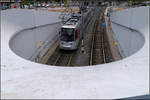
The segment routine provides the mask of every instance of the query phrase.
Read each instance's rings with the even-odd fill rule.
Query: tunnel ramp
[[[148,94],[149,92],[149,23],[144,27],[135,27],[144,35],[145,42],[143,46],[140,51],[131,56],[119,61],[107,64],[102,65],[98,65],[91,67],[82,67],[78,68],[72,67],[71,68],[57,67],[38,64],[24,59],[16,55],[9,47],[9,41],[16,32],[28,27],[28,28],[32,27],[33,23],[28,26],[24,20],[25,16],[19,19],[19,12],[28,14],[28,11],[23,12],[23,11],[8,10],[1,13],[2,15],[2,22],[1,39],[2,43],[1,48],[1,53],[2,59],[1,57],[2,85],[1,90],[2,98],[12,98],[16,99],[17,98],[21,99],[26,98],[32,98],[36,99],[37,98],[52,99],[57,98],[66,99],[66,98],[70,99],[74,98],[75,99],[89,99],[93,98],[102,99],[113,99],[129,97]],[[134,10],[138,11],[139,10],[144,9],[142,13],[145,12],[146,16],[144,20],[148,20],[146,21],[149,22],[149,7],[144,8],[140,8],[128,9],[128,13],[130,13],[130,10]],[[120,11],[119,17],[117,13],[114,17],[117,23],[117,19],[121,19],[121,15],[124,14],[124,11]],[[142,15],[141,10],[138,14]],[[18,17],[15,17],[17,13]],[[49,17],[47,14],[47,20]],[[139,21],[137,20],[136,24]],[[124,23],[122,22],[121,26]]]

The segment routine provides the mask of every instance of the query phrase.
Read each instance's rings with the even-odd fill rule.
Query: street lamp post
[[[10,7],[11,9],[11,4],[12,0],[10,0]]]
[[[34,0],[34,5],[36,11],[37,9],[37,7],[36,0]]]

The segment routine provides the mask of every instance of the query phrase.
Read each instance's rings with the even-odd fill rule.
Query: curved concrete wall
[[[31,10],[26,10],[14,9],[10,9],[12,10],[8,10],[1,12],[3,13],[1,17],[2,23],[4,25],[0,27],[2,27],[2,31],[9,31],[10,29],[9,30],[5,29],[9,26],[7,25],[11,25],[13,30],[11,31],[15,31],[16,28],[18,32],[19,31],[21,31],[19,30],[30,28],[36,26],[44,25],[53,23],[60,22],[60,19],[58,19],[58,15],[59,17],[60,13],[56,12],[39,11]],[[12,26],[16,25],[15,26],[15,27]]]
[[[34,60],[41,48],[39,45],[40,42],[44,43],[43,44],[43,46],[47,46],[45,50],[43,52],[39,52],[42,54],[40,55],[41,57],[44,53],[53,42],[52,40],[56,39],[57,37],[58,30],[60,26],[60,19],[58,19],[58,17],[60,14],[61,13],[49,12],[45,11],[23,10],[17,10],[11,11],[13,10],[7,10],[7,16],[4,10],[2,18],[2,23],[4,23],[2,27],[2,31],[11,31],[17,33],[12,36],[10,36],[11,38],[10,43],[9,41],[10,47],[17,55],[27,59]],[[7,26],[8,26],[11,25],[9,29],[10,30],[7,30]],[[52,34],[55,33],[57,34]],[[8,20],[5,20],[6,19]]]
[[[27,29],[19,32],[14,36],[11,38],[10,43],[10,48],[18,55],[26,59],[30,60],[34,60],[36,57],[37,56],[42,57],[43,55],[56,40],[58,37],[58,32],[60,28],[60,23],[56,23],[52,24],[44,26],[40,26],[36,28]],[[43,48],[44,48],[44,50],[40,50]],[[40,55],[37,54],[41,53],[40,54]],[[53,34],[54,33],[56,34]]]
[[[118,45],[119,51],[120,51],[122,56],[125,57],[127,57],[133,54],[139,50],[140,49],[141,49],[144,44],[145,40],[143,35],[137,31],[134,31],[119,25],[114,23],[111,23],[111,27],[112,27],[115,39],[119,42],[119,47]]]
[[[148,7],[143,7],[135,8],[127,9],[123,11],[119,11],[112,13],[111,17],[111,21],[115,22],[124,26],[137,30],[142,33],[145,32],[149,32],[149,7],[147,6]]]
[[[145,39],[144,40],[145,35],[149,35],[148,34],[144,34],[149,32],[149,7],[139,7],[141,8],[137,8],[127,9],[123,11],[113,12],[111,15],[111,19],[110,17],[112,29],[114,33],[116,40],[118,40],[120,45],[119,48],[121,53],[123,57],[129,56],[138,51],[144,45]]]
[[[26,15],[19,15],[18,13],[22,14],[29,11],[20,10],[20,13],[15,10],[11,12],[8,10],[1,12],[1,84],[1,92],[2,98],[7,99],[35,99],[39,98],[44,99],[59,99],[57,98],[66,99],[73,99],[71,98],[80,99],[115,99],[134,96],[140,95],[149,94],[149,47],[148,49],[149,43],[149,37],[147,32],[143,32],[145,40],[144,46],[140,51],[133,55],[125,59],[116,62],[88,67],[90,66],[84,67],[57,67],[39,64],[23,59],[12,52],[9,47],[9,41],[13,34],[23,29],[32,27],[32,25],[27,24],[25,16],[29,16],[27,12]],[[13,16],[19,16],[17,17],[11,17]],[[51,16],[47,16],[48,19]],[[24,16],[24,18],[21,17]]]

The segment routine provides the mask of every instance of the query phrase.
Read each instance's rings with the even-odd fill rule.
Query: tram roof
[[[79,20],[77,19],[71,19],[67,21],[62,27],[63,28],[76,28],[79,23]]]

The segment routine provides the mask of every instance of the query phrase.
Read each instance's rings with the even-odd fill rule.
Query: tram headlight
[[[61,44],[64,44],[62,41]]]
[[[73,45],[72,41],[70,44],[71,45]]]

